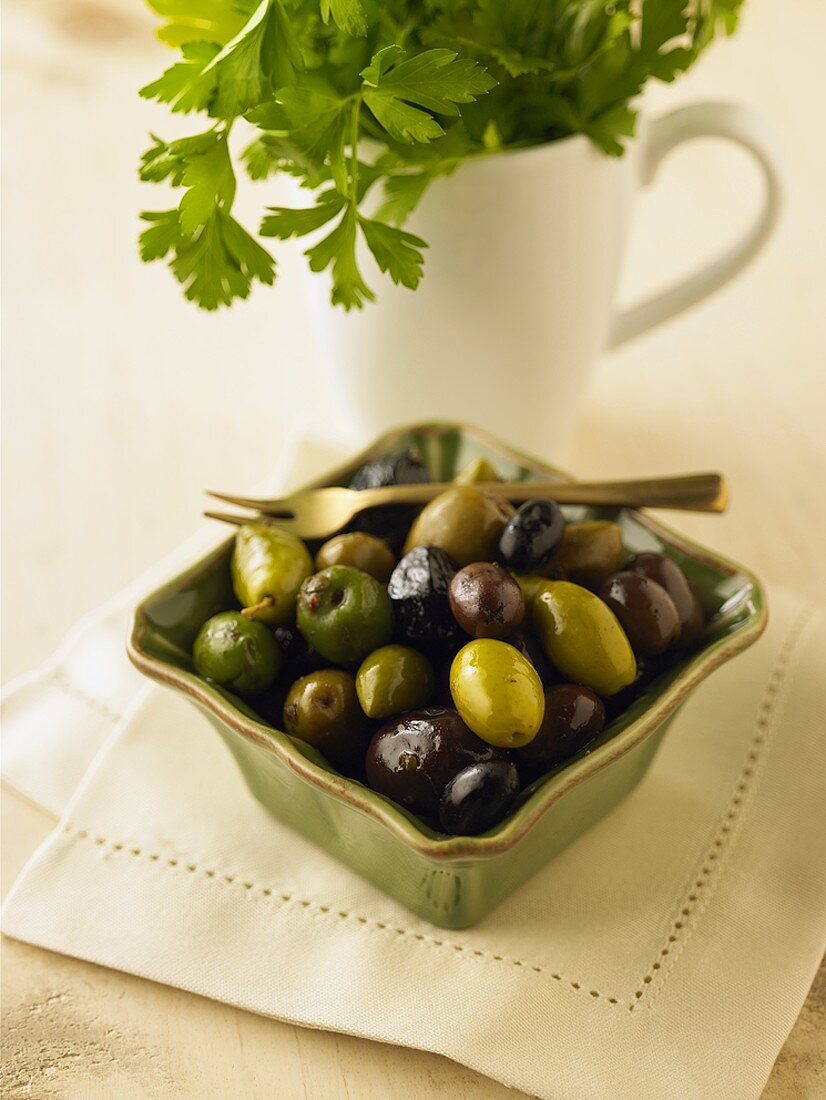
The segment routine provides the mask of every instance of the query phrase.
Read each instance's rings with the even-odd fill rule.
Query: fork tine
[[[243,516],[242,515],[213,511],[204,511],[203,515],[207,518],[231,524],[238,526],[242,526],[250,522],[263,519],[265,517]]]
[[[289,504],[289,500],[274,500],[261,498],[247,497],[208,490],[205,494],[215,499],[241,507],[264,512],[271,515],[281,512],[288,516],[293,514]]]

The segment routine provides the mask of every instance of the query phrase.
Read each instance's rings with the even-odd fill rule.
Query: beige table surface
[[[42,661],[77,617],[98,604],[184,538],[197,522],[202,486],[251,484],[273,462],[302,423],[302,397],[313,390],[315,424],[333,422],[302,333],[294,255],[281,262],[281,286],[221,316],[204,317],[183,303],[162,267],[144,268],[135,260],[135,211],[156,201],[135,180],[134,162],[149,127],[171,132],[166,115],[133,95],[164,61],[139,8],[110,0],[7,0],[4,11],[4,224],[3,587],[4,681]],[[752,565],[762,576],[823,599],[826,592],[826,171],[822,113],[826,92],[822,59],[826,14],[822,0],[750,0],[740,37],[717,48],[678,87],[657,89],[648,106],[655,110],[701,97],[736,98],[751,103],[775,125],[785,147],[789,201],[780,233],[752,269],[712,301],[601,363],[587,407],[568,440],[551,446],[552,457],[582,474],[636,474],[719,467],[731,477],[735,502],[726,518],[684,517],[681,528]],[[339,1097],[498,1098],[515,1093],[437,1057],[271,1022],[197,997],[3,940],[4,1095],[43,1097]],[[756,204],[751,166],[736,152],[703,143],[676,153],[640,207],[623,294],[630,297],[706,256],[745,223]],[[765,1095],[772,1100],[826,1096],[826,980],[823,970],[778,1061]],[[3,801],[3,883],[5,890],[52,822],[7,789]],[[241,199],[251,214],[267,201],[260,190]]]

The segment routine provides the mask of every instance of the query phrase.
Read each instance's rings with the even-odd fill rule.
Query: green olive
[[[409,647],[395,644],[382,647],[369,654],[360,666],[356,678],[356,688],[362,709],[371,718],[385,718],[424,706],[433,694],[434,676],[432,665],[422,653]]]
[[[517,748],[527,744],[536,736],[544,717],[544,694],[542,682],[530,662],[514,647],[505,642],[492,639],[477,639],[464,646],[454,658],[450,672],[450,688],[455,706],[466,725],[482,739],[493,745],[504,748]]]
[[[333,565],[306,579],[302,585],[297,599],[297,623],[307,642],[326,660],[345,666],[358,664],[373,650],[389,642],[394,624],[392,605],[385,586],[363,571],[344,565]]]
[[[533,622],[533,601],[538,592],[551,583],[547,578],[534,574],[510,573],[519,587],[523,597],[525,606],[525,612],[524,625],[530,627]]]
[[[566,581],[550,581],[535,595],[533,603],[533,619],[536,631],[547,655],[559,672],[569,679],[589,687],[602,696],[611,696],[634,681],[636,674],[636,661],[628,639],[615,615],[605,603],[586,588]]]
[[[193,645],[193,659],[196,670],[204,677],[243,695],[256,695],[270,687],[277,677],[281,667],[281,653],[273,635],[267,627],[235,611],[221,613],[209,619],[202,627]]]
[[[245,525],[238,530],[231,562],[232,582],[236,597],[245,608],[254,609],[254,618],[271,625],[288,625],[294,618],[297,593],[304,579],[313,572],[312,559],[303,542],[294,535],[272,524],[259,522]]]
[[[369,574],[382,583],[387,583],[396,564],[396,558],[385,540],[364,532],[348,532],[336,536],[324,543],[317,552],[315,560],[316,571],[320,571],[330,566],[339,564],[351,566]]]
[[[560,545],[543,571],[553,577],[559,575],[557,571],[561,569],[563,576],[578,584],[596,588],[610,575],[619,570],[623,556],[623,545],[621,529],[618,524],[608,521],[585,521],[566,525]]]
[[[369,724],[358,702],[354,677],[349,673],[339,669],[323,669],[307,675],[294,682],[287,695],[283,710],[284,727],[289,734],[314,746],[334,759],[350,755],[366,746]]]
[[[493,466],[485,458],[478,458],[465,465],[452,481],[457,484],[470,484],[500,481],[501,477]]]
[[[480,561],[489,561],[495,558],[499,539],[507,521],[514,512],[512,505],[498,494],[470,485],[454,485],[426,504],[414,522],[408,534],[404,550],[405,554],[417,546],[434,546],[442,549],[461,566]]]

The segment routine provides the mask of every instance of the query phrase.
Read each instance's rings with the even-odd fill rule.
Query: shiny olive
[[[519,630],[507,636],[507,642],[514,647],[527,659],[537,672],[543,684],[558,683],[560,678],[556,671],[551,665],[538,640],[533,633],[523,630]]]
[[[413,447],[395,452],[363,465],[351,478],[349,487],[356,490],[363,490],[401,484],[413,484],[431,481],[431,475],[418,449]],[[395,552],[399,551],[417,512],[416,506],[402,505],[390,505],[363,511],[357,516],[350,526],[354,530],[367,532],[382,538],[387,541]]]
[[[354,676],[342,670],[328,668],[311,673],[293,683],[287,695],[283,710],[284,729],[291,735],[312,745],[335,761],[359,750],[363,752],[370,726],[358,702]]]
[[[504,498],[488,490],[483,490],[474,485],[455,485],[441,493],[424,507],[412,525],[405,543],[405,552],[422,545],[440,547],[461,566],[477,561],[492,560],[495,556],[499,539],[507,521],[513,513],[513,508]]]
[[[452,480],[457,484],[465,484],[488,483],[502,480],[497,471],[486,459],[477,458],[466,465]]]
[[[648,577],[631,571],[620,571],[607,578],[599,590],[599,596],[613,611],[624,630],[635,652],[642,656],[655,656],[663,653],[680,634],[680,617],[674,602],[663,587]]]
[[[470,729],[487,742],[503,748],[514,748],[528,743],[537,733],[544,714],[544,695],[541,680],[532,665],[517,649],[500,640],[480,639],[466,644],[452,661],[450,676],[450,689],[456,708]]]
[[[409,713],[392,720],[375,733],[368,747],[366,759],[366,776],[371,787],[414,813],[435,818],[444,787],[460,771],[473,763],[501,758],[502,754],[471,732],[453,708],[431,707]]]
[[[356,676],[356,687],[361,707],[370,718],[386,718],[408,710],[423,707],[432,697],[434,686],[434,674],[432,665],[424,655],[418,651],[402,645],[387,645],[372,652],[363,661]]]
[[[636,555],[630,559],[625,568],[648,577],[662,586],[671,598],[676,606],[681,622],[680,642],[685,645],[695,640],[702,632],[704,625],[704,618],[700,603],[681,567],[672,559],[665,555],[653,552],[645,552]]]
[[[462,629],[473,637],[502,639],[508,637],[521,624],[525,611],[525,603],[518,584],[502,566],[491,562],[477,562],[464,567],[452,578],[448,592],[451,609],[457,622]]]
[[[232,582],[236,597],[245,608],[255,608],[255,618],[270,625],[290,624],[294,617],[297,594],[303,580],[313,572],[312,559],[303,542],[294,535],[272,524],[257,522],[244,525],[237,531],[231,562]]]
[[[508,568],[524,573],[531,573],[546,565],[561,541],[565,528],[565,520],[561,510],[554,501],[536,498],[523,503],[507,523],[499,541],[499,556]]]
[[[315,574],[302,583],[297,602],[297,622],[302,633],[315,650],[330,661],[343,665],[352,665],[361,661],[368,653],[389,641],[393,630],[393,614],[391,602],[383,585],[364,572],[346,565],[334,565]]]
[[[610,696],[635,680],[636,664],[632,648],[617,618],[602,600],[584,587],[565,581],[550,581],[538,592],[533,601],[534,624],[541,643],[553,665],[568,679],[588,686],[601,695]]]
[[[608,576],[619,569],[623,555],[622,533],[618,524],[608,521],[586,521],[568,524],[556,551],[542,572],[550,576],[561,570],[563,577],[582,585],[595,588]]]
[[[519,791],[519,779],[516,766],[511,761],[496,760],[469,765],[448,781],[441,798],[439,808],[439,825],[444,832],[454,835],[475,835],[486,831],[503,818],[513,803]]]
[[[209,619],[202,627],[193,645],[193,662],[200,675],[243,695],[257,695],[270,687],[278,675],[281,665],[281,653],[270,630],[262,624],[233,611],[221,613]]]
[[[397,565],[388,583],[388,595],[392,601],[398,636],[417,647],[442,652],[454,650],[463,637],[451,611],[448,596],[449,585],[456,571],[456,565],[442,549],[426,546],[419,546],[408,552]]]
[[[535,596],[550,582],[548,578],[535,574],[512,573],[513,578],[519,587],[523,597],[525,608],[524,626],[529,629],[533,623],[533,605]]]
[[[591,690],[581,685],[569,684],[557,684],[546,689],[544,718],[536,737],[528,744],[517,751],[515,758],[520,768],[532,777],[537,776],[576,754],[604,729],[606,715],[603,701]]]
[[[369,574],[379,581],[386,584],[396,564],[395,556],[385,540],[363,532],[347,532],[336,536],[324,543],[319,549],[315,558],[315,567],[318,572],[330,566],[339,564],[351,566]]]

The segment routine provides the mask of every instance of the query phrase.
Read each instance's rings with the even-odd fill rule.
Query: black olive
[[[533,499],[522,504],[508,522],[501,536],[499,544],[499,556],[506,566],[518,572],[535,572],[549,561],[560,542],[565,528],[565,520],[559,507],[555,502],[545,499]]]
[[[350,480],[349,487],[355,490],[362,490],[401,484],[409,484],[426,483],[432,481],[430,473],[419,451],[413,447],[409,449],[393,453],[365,464],[357,470]]]
[[[444,789],[439,806],[439,823],[444,832],[454,835],[474,835],[485,831],[502,819],[519,792],[519,780],[516,766],[508,760],[493,760],[471,764],[456,774]]]
[[[283,664],[282,680],[289,683],[303,676],[328,666],[329,662],[325,661],[308,643],[297,627],[279,626],[274,628],[273,632],[282,654]]]
[[[418,546],[404,556],[393,571],[388,586],[388,593],[393,603],[397,632],[403,640],[419,647],[443,652],[458,648],[462,640],[462,633],[452,614],[448,596],[450,583],[457,570],[457,565],[444,551],[436,547]]]
[[[350,489],[361,490],[403,484],[427,483],[433,479],[418,449],[410,448],[383,457],[365,464],[352,477],[349,484]],[[365,532],[383,538],[398,554],[401,550],[407,533],[418,511],[418,507],[406,505],[389,505],[385,507],[367,510],[357,515],[352,522],[349,529]]]
[[[431,707],[408,713],[382,726],[372,737],[366,756],[366,776],[371,787],[416,814],[435,818],[444,788],[455,775],[470,764],[503,758],[503,753],[485,742],[469,730],[454,708]]]

